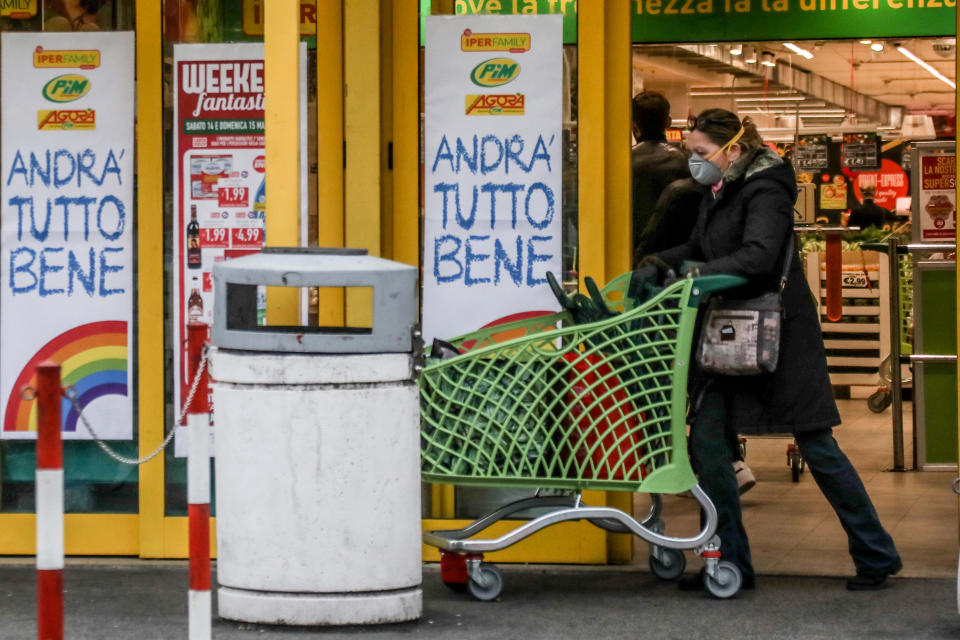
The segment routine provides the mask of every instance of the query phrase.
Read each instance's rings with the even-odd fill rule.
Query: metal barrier
[[[101,449],[113,459],[128,465],[139,465],[153,459],[168,445],[185,414],[189,414],[188,486],[190,545],[189,640],[210,640],[212,632],[210,550],[210,437],[206,340],[207,324],[191,323],[188,327],[188,371],[193,381],[184,406],[170,431],[157,449],[142,458],[134,459],[119,455],[101,440],[82,412],[73,389],[61,387],[61,364],[48,361],[36,366],[36,387],[26,387],[20,391],[25,400],[37,400],[38,429],[36,454],[36,564],[38,577],[37,628],[39,640],[62,640],[64,636],[63,578],[64,558],[64,478],[62,461],[61,414],[62,399],[66,398],[77,410],[81,422]]]

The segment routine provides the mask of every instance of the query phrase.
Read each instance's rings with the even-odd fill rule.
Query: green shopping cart
[[[693,549],[705,560],[706,589],[717,598],[732,597],[743,582],[738,567],[720,558],[716,508],[697,483],[688,458],[686,429],[688,371],[698,307],[709,294],[741,285],[745,280],[730,276],[710,276],[677,280],[636,307],[626,294],[630,273],[618,277],[595,295],[608,317],[577,324],[569,311],[487,328],[449,341],[450,358],[429,358],[420,378],[422,475],[425,481],[457,485],[536,488],[536,495],[507,504],[462,529],[425,532],[424,542],[441,550],[441,575],[446,585],[486,601],[499,597],[504,579],[495,565],[483,561],[483,553],[503,549],[555,523],[584,519],[608,531],[638,535],[650,545],[650,568],[661,579],[677,579],[685,569],[684,549]],[[667,537],[660,514],[660,494],[673,494],[690,491],[705,513],[703,529],[693,537]],[[645,492],[651,494],[652,508],[641,522],[617,508],[584,505],[582,490]],[[479,534],[496,522],[532,507],[542,513],[498,538],[483,538]]]

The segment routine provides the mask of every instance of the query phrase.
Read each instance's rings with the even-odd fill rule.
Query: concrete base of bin
[[[360,594],[327,594],[315,595],[256,592],[221,587],[218,592],[218,608],[220,617],[227,619],[253,623],[266,624],[309,626],[372,624],[402,622],[416,620],[422,615],[422,591],[418,588],[386,593]]]
[[[216,419],[216,484],[218,551],[219,612],[222,617],[246,622],[313,625],[368,624],[405,621],[419,617],[421,609],[421,487],[419,469],[419,399],[416,384],[410,379],[412,362],[409,354],[377,354],[342,356],[217,351],[212,355],[213,394]]]

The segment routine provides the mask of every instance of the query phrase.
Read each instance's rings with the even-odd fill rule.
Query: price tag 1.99
[[[221,186],[217,190],[219,207],[241,207],[245,208],[249,206],[249,191],[247,186]]]
[[[213,248],[228,248],[230,245],[230,239],[228,233],[228,229],[224,228],[209,228],[205,227],[200,229],[200,245],[202,249]]]
[[[244,248],[253,247],[260,248],[263,244],[263,228],[243,227],[245,228],[235,228],[231,229],[231,246],[234,248]]]

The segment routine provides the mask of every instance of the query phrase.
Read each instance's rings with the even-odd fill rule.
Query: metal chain
[[[153,452],[146,456],[138,459],[125,457],[117,453],[102,441],[84,415],[77,399],[76,393],[72,386],[65,389],[65,394],[77,412],[81,422],[99,447],[110,457],[121,463],[134,466],[146,463],[154,458],[162,452],[174,437],[177,425],[182,422],[192,402],[201,380],[208,361],[208,351],[205,345],[198,368],[186,399],[173,427],[166,435],[163,441]]]

